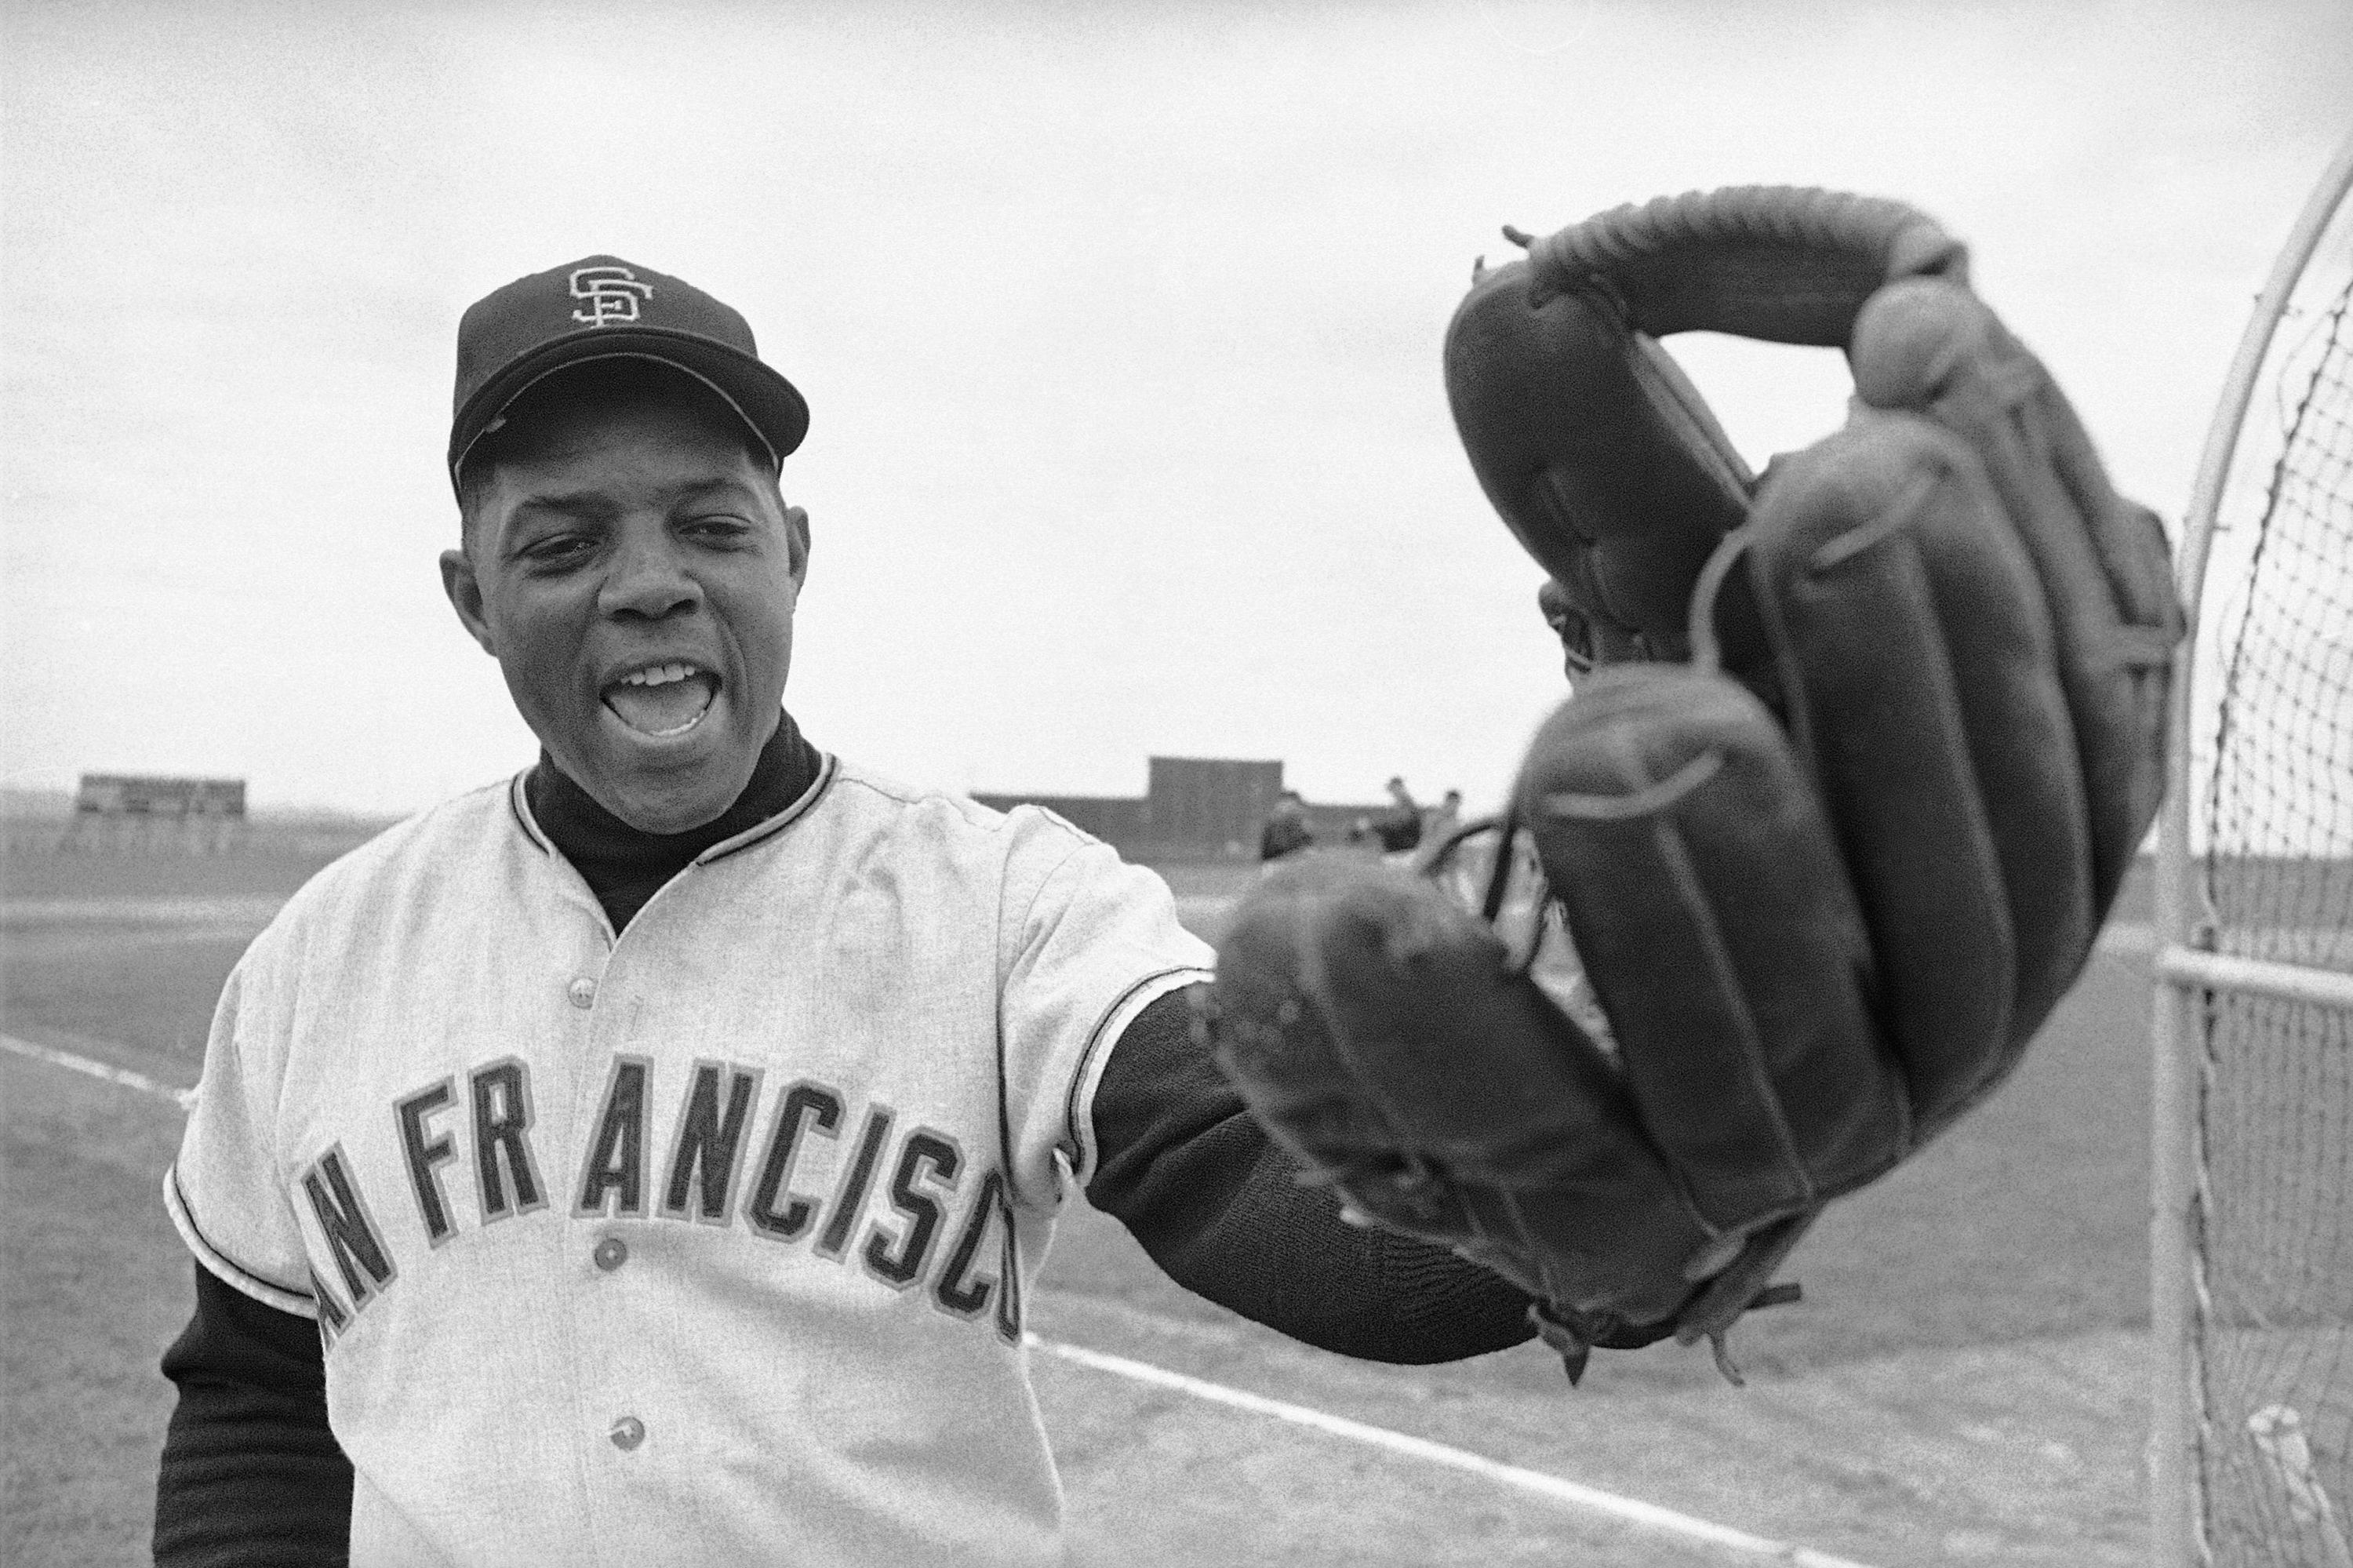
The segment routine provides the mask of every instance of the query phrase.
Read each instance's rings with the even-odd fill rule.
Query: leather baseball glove
[[[1525,260],[1478,274],[1447,335],[1446,380],[1458,429],[1489,500],[1553,580],[1545,607],[1568,650],[1576,693],[1536,733],[1503,821],[1468,833],[1423,874],[1330,855],[1271,876],[1241,903],[1223,940],[1202,1032],[1256,1116],[1358,1218],[1449,1245],[1520,1284],[1575,1381],[1591,1347],[1712,1339],[1724,1368],[1723,1334],[1746,1309],[1789,1294],[1771,1278],[1822,1206],[1891,1171],[1999,1086],[2074,978],[2159,801],[2170,651],[2184,628],[2157,518],[2116,495],[2071,408],[2043,368],[1968,287],[1965,249],[1908,206],[1813,190],[1741,187],[1620,208],[1532,243]],[[1691,328],[1846,350],[1856,389],[1845,427],[1753,477],[1658,339]]]

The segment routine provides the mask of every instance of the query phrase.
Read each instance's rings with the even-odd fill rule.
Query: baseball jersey
[[[1021,1312],[1060,1206],[1094,1168],[1091,1097],[1111,1044],[1154,999],[1206,977],[1209,950],[1178,926],[1166,885],[1047,811],[997,812],[828,759],[791,808],[703,852],[615,935],[595,895],[534,823],[521,780],[469,794],[396,828],[320,874],[254,942],[223,991],[195,1113],[165,1186],[170,1213],[203,1266],[248,1296],[320,1324],[330,1421],[353,1468],[353,1563],[730,1562],[1035,1563],[1060,1561],[1060,1496],[1027,1377]]]

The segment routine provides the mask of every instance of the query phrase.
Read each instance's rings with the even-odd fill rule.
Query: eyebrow
[[[679,487],[673,493],[673,499],[698,499],[719,492],[728,492],[756,496],[756,490],[733,477],[716,477],[691,482]]]
[[[510,509],[512,515],[529,512],[549,512],[585,518],[598,518],[611,515],[617,509],[611,503],[594,492],[548,492],[523,496]]]
[[[512,512],[550,512],[593,520],[608,517],[619,509],[599,491],[573,492],[553,491],[525,495],[516,502]],[[751,488],[733,477],[722,477],[690,481],[667,493],[671,503],[699,499],[719,493],[753,494]]]

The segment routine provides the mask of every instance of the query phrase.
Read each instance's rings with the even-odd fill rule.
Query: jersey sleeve
[[[1021,834],[1008,866],[999,939],[1005,965],[998,1022],[1008,1177],[1022,1202],[1047,1209],[1059,1205],[1073,1181],[1083,1187],[1097,1160],[1091,1098],[1114,1041],[1154,1000],[1209,976],[1212,950],[1178,923],[1174,895],[1156,873],[1123,862],[1114,850],[1047,813],[1028,806],[1016,812],[1015,830]]]
[[[281,1087],[276,1064],[282,1059],[267,1036],[270,1010],[257,976],[259,942],[230,975],[216,1010],[196,1098],[177,1156],[164,1175],[164,1196],[171,1218],[199,1263],[218,1278],[257,1301],[286,1312],[314,1318],[316,1310],[306,1255],[292,1204],[281,1180],[273,1135]]]

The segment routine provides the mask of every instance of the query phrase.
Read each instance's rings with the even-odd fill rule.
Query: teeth
[[[621,678],[621,683],[644,686],[654,686],[676,683],[686,679],[697,673],[697,667],[685,662],[671,662],[649,667],[629,673]]]

